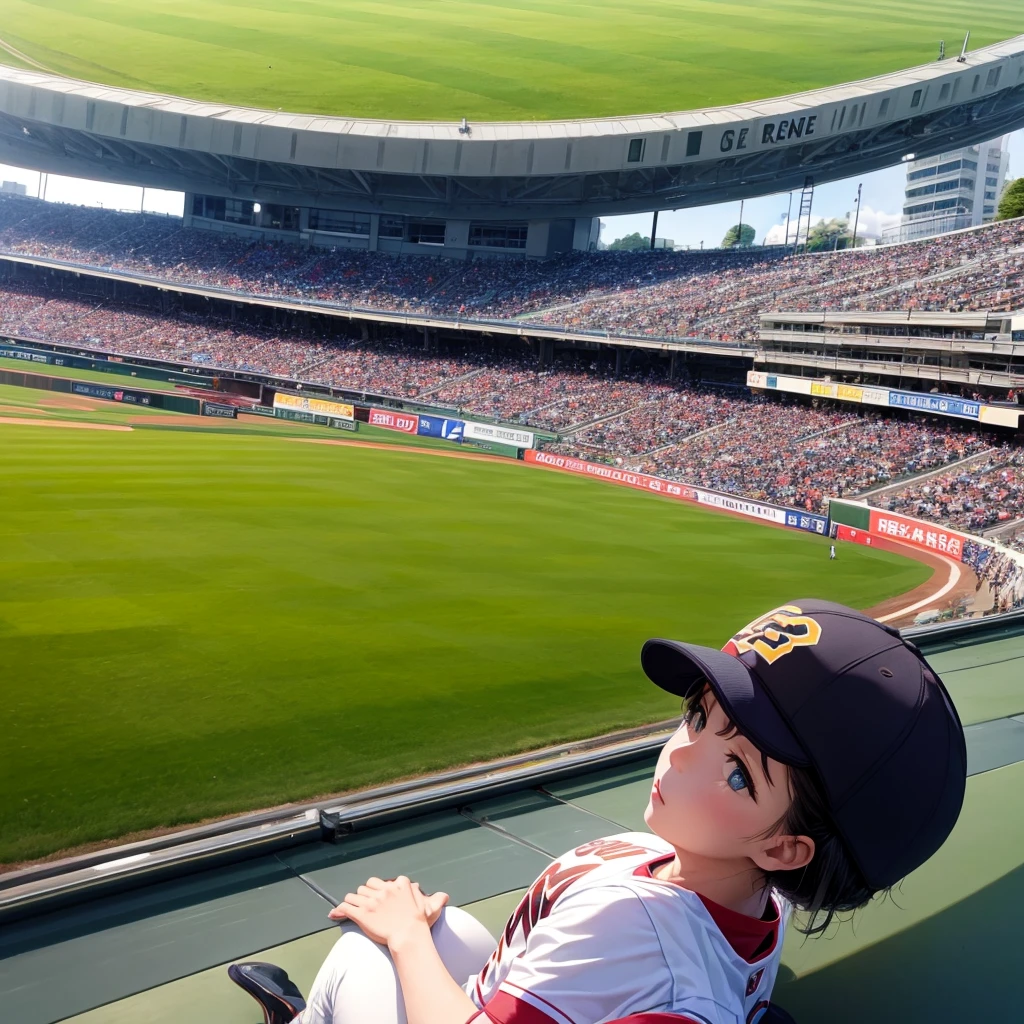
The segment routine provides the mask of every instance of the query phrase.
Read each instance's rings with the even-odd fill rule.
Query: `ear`
[[[805,867],[813,858],[815,851],[814,840],[806,836],[776,835],[767,840],[751,853],[751,858],[760,869],[766,873],[795,870]]]

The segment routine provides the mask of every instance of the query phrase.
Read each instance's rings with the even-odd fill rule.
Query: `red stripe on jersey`
[[[500,990],[483,1006],[484,1020],[498,1024],[558,1024],[557,1020],[532,1003],[525,1001],[506,991]],[[547,1001],[531,993],[531,998],[551,1006]],[[567,1016],[552,1006],[562,1020],[570,1020]]]

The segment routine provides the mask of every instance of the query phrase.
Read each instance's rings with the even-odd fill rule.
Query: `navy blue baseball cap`
[[[843,605],[819,600],[799,600],[764,615],[736,634],[722,650],[657,638],[644,644],[640,660],[647,677],[664,689],[685,699],[706,682],[737,729],[763,752],[782,763],[811,770],[838,834],[870,887],[880,889],[892,885],[926,861],[945,841],[960,814],[966,785],[966,746],[961,722],[942,681],[915,646],[902,638],[898,631]]]

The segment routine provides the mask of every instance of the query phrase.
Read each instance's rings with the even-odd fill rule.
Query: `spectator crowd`
[[[170,313],[7,283],[0,286],[0,333],[116,352],[285,377],[361,392],[417,399],[462,413],[524,424],[561,435],[554,449],[724,491],[822,513],[830,496],[850,497],[942,467],[952,468],[879,498],[882,507],[974,532],[1024,517],[1023,450],[969,425],[918,416],[886,418],[853,406],[764,400],[737,385],[699,385],[666,379],[664,362],[641,355],[617,370],[608,351],[565,351],[543,369],[527,342],[443,339],[429,351],[394,329],[352,339],[307,325],[276,329],[246,316],[231,322],[182,311]],[[571,254],[541,263],[514,259],[456,262],[441,258],[308,248],[185,229],[179,220],[0,197],[0,249],[245,292],[375,309],[426,312],[462,319],[528,317],[556,326],[634,335],[697,336],[739,342],[754,336],[759,312],[766,309],[877,308],[1009,309],[1024,305],[1024,221],[884,249],[795,257],[769,250]],[[984,571],[1006,589],[1013,572],[999,562],[986,563]],[[1020,535],[1009,546],[1024,551]]]
[[[997,223],[977,230],[892,246],[795,256],[779,249],[570,253],[542,262],[517,258],[453,261],[441,256],[402,255],[353,249],[314,248],[183,227],[181,219],[48,203],[17,196],[0,196],[0,251],[42,257],[252,294],[392,312],[422,313],[465,320],[522,317],[554,327],[627,336],[694,337],[739,343],[756,338],[759,313],[769,310],[876,309],[1008,310],[1024,306],[1024,283],[1020,256],[1024,241],[1024,221]]]

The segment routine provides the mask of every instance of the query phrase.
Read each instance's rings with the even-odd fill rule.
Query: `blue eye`
[[[727,778],[727,782],[733,791],[739,791],[747,788],[747,780],[745,772],[741,768],[736,767]]]

